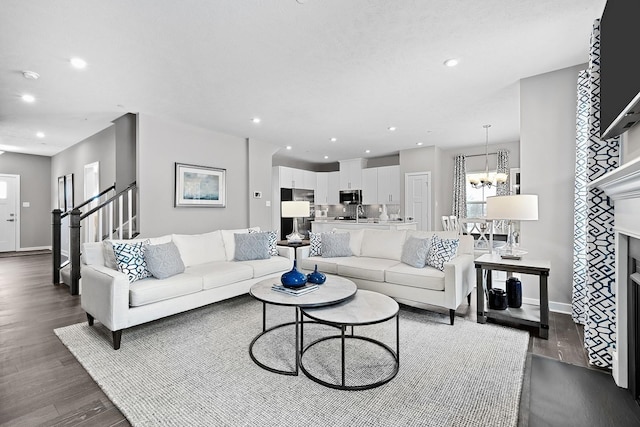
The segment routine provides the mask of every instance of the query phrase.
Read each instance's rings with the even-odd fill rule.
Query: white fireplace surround
[[[630,237],[640,239],[640,158],[637,158],[591,182],[588,187],[596,187],[604,191],[607,196],[612,199],[614,206],[615,260],[615,283],[613,291],[615,296],[616,318],[616,344],[612,354],[612,374],[617,385],[624,388],[628,388],[628,339],[627,316],[627,285],[629,278],[628,263],[628,243]]]

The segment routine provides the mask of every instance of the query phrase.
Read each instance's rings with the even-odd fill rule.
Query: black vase
[[[520,308],[522,304],[522,285],[520,280],[514,277],[510,277],[506,282],[506,287],[508,306],[514,308]]]
[[[489,308],[496,310],[505,310],[507,307],[507,296],[504,290],[496,288],[493,288],[488,291],[489,297]]]

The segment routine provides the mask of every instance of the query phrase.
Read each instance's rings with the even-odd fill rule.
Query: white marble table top
[[[273,284],[281,285],[279,278],[272,278],[263,280],[253,285],[250,290],[250,294],[255,298],[261,301],[272,304],[280,305],[306,307],[315,307],[333,304],[349,299],[357,292],[357,286],[350,280],[342,277],[326,274],[327,279],[325,283],[319,286],[317,290],[300,296],[290,295],[281,292],[273,291],[272,286]]]
[[[399,305],[395,300],[385,295],[375,292],[364,290],[359,290],[352,299],[336,304],[328,306],[315,308],[303,308],[304,314],[311,318],[322,322],[326,322],[349,326],[354,325],[363,325],[377,323],[387,320],[395,316],[399,310]]]

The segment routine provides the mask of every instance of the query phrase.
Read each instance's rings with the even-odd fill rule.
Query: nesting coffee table
[[[263,324],[262,331],[252,340],[249,350],[251,359],[259,366],[268,371],[285,375],[298,375],[300,363],[300,326],[302,322],[299,309],[304,308],[320,307],[343,302],[350,299],[356,294],[357,286],[350,280],[339,276],[327,275],[327,280],[318,290],[299,296],[290,295],[272,290],[272,285],[280,283],[279,278],[272,278],[263,280],[253,285],[249,291],[252,296],[263,303]],[[282,370],[271,367],[260,361],[255,357],[253,350],[254,345],[259,338],[277,329],[295,324],[295,367],[293,371]],[[291,306],[296,308],[296,314],[295,321],[281,324],[267,328],[266,321],[266,312],[268,304],[284,306]]]

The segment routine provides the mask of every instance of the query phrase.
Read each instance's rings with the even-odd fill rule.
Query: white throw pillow
[[[225,247],[220,230],[208,233],[195,235],[181,235],[173,234],[172,239],[178,248],[185,267],[216,261],[226,261],[226,256]]]
[[[368,257],[381,258],[401,261],[402,251],[405,240],[406,234],[405,230],[384,230],[364,229],[361,250],[361,256]]]

